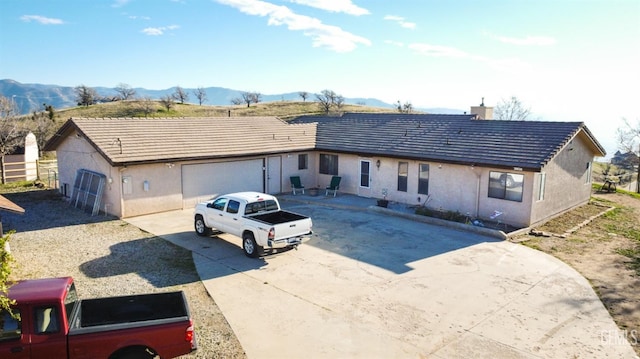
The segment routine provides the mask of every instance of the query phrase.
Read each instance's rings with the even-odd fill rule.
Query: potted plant
[[[387,189],[383,189],[382,192],[383,198],[377,200],[377,206],[383,207],[385,208],[387,207],[389,202],[386,198],[386,197],[388,193]]]

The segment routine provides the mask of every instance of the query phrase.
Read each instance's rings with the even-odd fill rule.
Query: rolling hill
[[[43,104],[52,105],[56,111],[75,107],[77,103],[74,87],[34,83],[28,84],[9,79],[2,79],[0,83],[0,95],[14,100],[21,114],[26,114],[35,111],[43,111]],[[232,99],[239,98],[244,91],[220,87],[208,87],[204,89],[207,95],[206,105],[217,107],[222,106],[230,107]],[[365,107],[383,108],[391,111],[395,110],[395,105],[373,98],[345,98],[345,103]],[[148,98],[156,100],[175,92],[175,86],[161,90],[154,90],[142,88],[134,88],[137,98]],[[262,103],[291,102],[299,102],[301,99],[297,92],[277,94],[262,94]],[[116,88],[102,87],[92,87],[100,97],[111,98],[117,96]],[[416,111],[435,113],[448,113],[461,114],[462,110],[442,108],[416,108]],[[183,88],[189,95],[188,103],[195,104],[197,103],[193,88]],[[311,91],[310,95],[305,102],[312,102],[316,99]]]

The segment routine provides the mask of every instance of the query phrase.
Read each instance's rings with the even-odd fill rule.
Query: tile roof
[[[378,155],[419,160],[501,167],[518,167],[530,170],[539,170],[556,155],[558,151],[579,133],[591,141],[593,151],[595,156],[604,156],[605,152],[583,123],[577,122],[507,121],[485,120],[475,120],[475,115],[383,114],[347,113],[340,117],[323,117],[305,116],[294,119],[290,123],[318,123],[316,149],[320,150],[353,153],[363,155]]]
[[[122,165],[136,163],[218,158],[223,157],[235,157],[315,149],[316,124],[303,124],[291,125],[275,117],[224,117],[219,118],[70,118],[45,146],[45,150],[54,150],[65,137],[76,131],[89,142],[113,165]]]

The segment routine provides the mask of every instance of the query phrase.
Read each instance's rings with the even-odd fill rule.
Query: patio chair
[[[301,190],[302,194],[304,194],[304,185],[302,185],[301,180],[299,176],[291,176],[290,179],[293,195],[296,195],[296,189]]]
[[[335,197],[340,184],[341,178],[340,176],[333,176],[329,185],[329,186],[326,187],[326,191],[325,196],[327,196],[331,190],[332,192],[333,190],[333,196]]]

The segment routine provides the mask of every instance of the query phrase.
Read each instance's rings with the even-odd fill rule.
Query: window
[[[55,333],[59,331],[58,311],[56,307],[51,306],[49,307],[41,307],[35,309],[35,330],[36,334],[44,334]]]
[[[238,213],[240,204],[239,202],[234,200],[230,200],[227,206],[227,212],[230,213],[234,214]]]
[[[538,198],[537,196],[538,201],[540,201],[544,200],[545,185],[546,179],[546,173],[539,173],[538,176],[539,181],[538,182]]]
[[[75,306],[77,303],[78,299],[77,292],[75,288],[75,283],[72,283],[68,290],[67,294],[64,301],[66,316],[67,314],[67,320],[70,324],[71,320],[71,315]]]
[[[248,215],[261,212],[278,210],[278,206],[275,200],[267,200],[265,201],[260,201],[251,203],[247,203],[245,210],[245,215]]]
[[[494,172],[490,172],[488,194],[489,197],[521,202],[523,194],[523,187],[524,175],[520,174],[500,172]]]
[[[398,182],[397,189],[398,191],[407,192],[408,182],[408,162],[399,162],[398,167]]]
[[[365,188],[369,188],[370,186],[370,161],[360,161],[360,186]]]
[[[21,327],[20,314],[17,309],[13,309],[14,314],[15,318],[9,312],[4,310],[0,311],[0,342],[7,340],[19,339],[21,336]]]
[[[591,162],[587,162],[586,167],[586,177],[585,184],[590,184],[592,179]]]
[[[228,200],[227,198],[220,198],[216,200],[215,200],[212,205],[211,207],[214,209],[218,210],[223,211],[226,204]]]
[[[308,169],[308,154],[299,154],[298,157],[298,170],[303,170]]]
[[[429,164],[420,164],[419,167],[419,172],[418,193],[421,194],[428,195],[429,179]]]
[[[320,154],[319,173],[322,174],[334,175],[338,175],[338,156],[336,155],[324,154]]]

